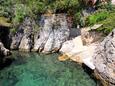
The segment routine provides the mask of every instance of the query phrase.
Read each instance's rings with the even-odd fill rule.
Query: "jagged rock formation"
[[[20,25],[16,33],[12,38],[12,42],[10,48],[13,49],[17,49],[26,51],[30,51],[31,47],[32,49],[33,43],[33,30],[35,22],[30,18],[28,17],[26,17],[23,23],[21,24],[23,25]]]
[[[95,66],[93,64],[92,58],[96,45],[93,45],[93,44],[89,46],[84,46],[82,40],[81,41],[81,36],[77,36],[79,37],[76,37],[72,40],[64,42],[64,43],[61,49],[60,48],[60,52],[64,53],[64,56],[59,57],[59,60],[61,58],[62,60],[62,57],[66,59],[66,58],[70,59],[69,58],[74,61],[79,63],[83,63],[89,67],[89,68],[94,69],[95,69]]]
[[[96,67],[96,71],[101,77],[102,81],[104,81],[108,84],[105,86],[115,86],[115,29],[102,41],[96,49],[96,51],[94,55],[94,59],[93,59],[95,67]]]
[[[59,60],[65,61],[63,60],[67,59],[71,59],[76,62],[81,63],[83,63],[89,67],[89,68],[94,69],[95,69],[95,67],[93,63],[93,57],[95,50],[95,49],[102,38],[103,38],[101,33],[97,33],[94,28],[94,25],[93,28],[90,32],[90,28],[82,28],[81,31],[81,35],[80,35],[76,37],[71,40],[69,40],[63,43],[62,48],[61,46],[60,52],[64,54],[63,55],[59,57]],[[98,28],[96,24],[95,28]]]
[[[66,16],[63,14],[57,14],[59,15],[48,16],[44,17],[46,16],[43,16],[44,19],[42,19],[42,25],[38,38],[35,39],[34,50],[35,51],[40,51],[40,52],[42,51],[44,53],[49,53],[58,51],[61,47],[63,42],[64,42],[68,39],[69,35],[69,31],[66,19]]]
[[[35,23],[32,19],[28,18],[25,18],[24,22],[20,26],[17,31],[15,35],[12,38],[11,49],[18,49],[22,51],[22,50],[27,51],[34,50],[32,51],[37,51],[45,53],[49,53],[56,52],[61,48],[63,42],[64,42],[68,39],[69,35],[69,31],[66,19],[66,16],[63,14],[59,14],[55,15],[45,16],[43,15],[42,19],[41,17],[40,26],[41,24],[40,30],[36,31],[37,32],[33,31],[36,29],[34,27]]]

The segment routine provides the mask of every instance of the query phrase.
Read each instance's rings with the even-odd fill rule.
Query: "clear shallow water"
[[[84,71],[82,67],[75,63],[70,61],[62,62],[61,62],[57,60],[58,54],[44,55],[40,55],[36,53],[26,53],[16,52],[11,56],[15,58],[15,59],[12,64],[8,67],[7,67],[2,70],[0,70],[0,86],[97,86],[94,80],[90,78],[90,76],[85,72]]]

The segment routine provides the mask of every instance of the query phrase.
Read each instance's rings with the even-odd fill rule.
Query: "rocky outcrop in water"
[[[18,29],[17,30],[17,31],[13,37],[12,38],[11,49],[15,49],[16,50],[17,49],[26,51],[30,51],[33,45],[33,30],[35,22],[30,18],[28,17],[26,17],[23,23],[22,22],[22,26],[21,24]]]
[[[96,29],[95,28],[98,28],[99,26],[97,27],[97,24],[96,27],[94,28],[94,25],[93,27],[83,28],[82,28],[80,32],[81,32],[81,35],[80,35],[76,37],[71,40],[69,40],[63,43],[62,47],[61,47],[60,51],[63,55],[59,57],[59,60],[63,61],[67,59],[70,59],[78,63],[83,63],[89,67],[90,68],[94,70],[95,68],[94,64],[93,63],[93,57],[95,50],[95,49],[100,41],[101,41],[103,37],[102,38],[102,34],[94,30]],[[93,28],[92,29],[92,30],[89,29]]]
[[[47,16],[43,16],[41,23],[43,23],[40,25],[42,25],[39,35],[35,40],[34,49],[33,47],[34,51],[37,51],[45,53],[57,52],[61,47],[63,42],[64,42],[68,39],[69,35],[69,31],[66,19],[66,16],[61,14],[57,15]]]
[[[97,47],[94,57],[94,62],[96,69],[97,73],[102,77],[100,78],[108,84],[104,86],[115,86],[115,29],[101,42],[103,43],[99,43],[101,44]]]

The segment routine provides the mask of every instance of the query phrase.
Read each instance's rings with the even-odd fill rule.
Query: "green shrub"
[[[15,8],[14,14],[13,23],[17,25],[18,24],[23,21],[24,17],[28,14],[28,8],[22,4],[16,4],[14,10]]]
[[[115,11],[114,13],[110,13],[110,16],[109,14],[108,18],[103,21],[99,22],[100,23],[104,25],[97,30],[100,31],[101,31],[105,33],[106,34],[110,33],[115,27]]]
[[[87,18],[87,25],[93,25],[97,23],[106,19],[109,15],[110,14],[106,11],[99,11],[101,12],[97,12],[91,15]]]

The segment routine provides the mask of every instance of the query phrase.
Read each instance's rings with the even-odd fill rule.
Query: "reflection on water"
[[[58,54],[43,55],[40,55],[36,53],[28,53],[17,52],[13,53],[12,57],[16,59],[15,60],[10,66],[5,68],[2,70],[0,70],[0,86],[97,86],[94,80],[90,78],[90,77],[82,68],[82,67],[75,63],[70,61],[62,62],[60,62],[57,60]]]

